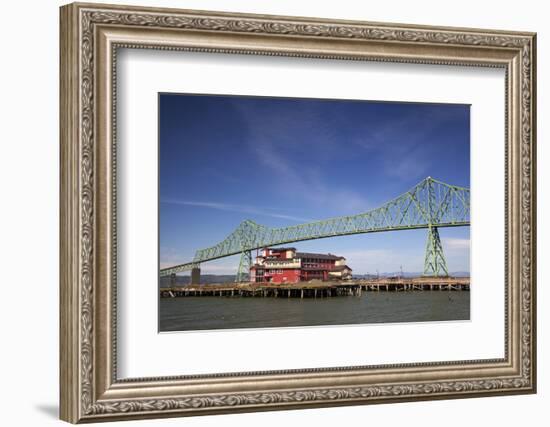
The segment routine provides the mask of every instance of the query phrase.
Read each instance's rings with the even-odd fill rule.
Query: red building
[[[300,252],[296,252],[296,248],[264,248],[256,258],[254,265],[250,268],[250,278],[251,282],[262,283],[295,283],[301,281],[308,281],[313,279],[322,280],[331,280],[350,279],[352,270],[347,265],[344,257],[328,254],[321,254]]]

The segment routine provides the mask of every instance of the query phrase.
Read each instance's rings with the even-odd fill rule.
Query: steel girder
[[[411,229],[462,226],[470,226],[470,189],[452,185],[427,177],[407,192],[370,211],[355,215],[338,217],[320,221],[279,228],[270,228],[250,220],[243,221],[232,233],[219,243],[211,247],[197,250],[193,261],[160,270],[160,275],[164,276],[189,270],[203,262],[244,253],[255,249],[308,240],[355,234]]]

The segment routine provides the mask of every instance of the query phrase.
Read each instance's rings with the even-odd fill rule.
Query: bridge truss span
[[[438,232],[440,227],[470,226],[470,189],[452,185],[427,177],[407,192],[370,211],[354,215],[345,216],[285,227],[273,228],[258,224],[250,220],[245,220],[230,234],[225,239],[213,246],[197,250],[192,261],[160,270],[161,277],[197,268],[201,263],[241,253],[241,264],[238,275],[242,277],[247,264],[243,259],[250,259],[250,251],[261,248],[309,240],[348,235],[422,228],[428,229],[428,237],[426,247],[425,275],[448,275],[447,268]]]

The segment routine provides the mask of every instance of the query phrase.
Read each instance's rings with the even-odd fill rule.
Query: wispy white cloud
[[[299,222],[308,222],[312,219],[277,212],[268,208],[262,208],[262,209],[252,206],[240,205],[216,202],[196,201],[172,199],[162,199],[161,203],[177,205],[200,207],[225,211],[243,213],[254,215],[258,215]]]
[[[320,113],[317,109],[305,104],[296,104],[294,108],[284,111],[278,111],[278,115],[272,115],[260,126],[243,110],[241,119],[247,130],[247,140],[251,151],[256,155],[257,163],[266,169],[272,175],[269,185],[277,188],[282,193],[291,193],[298,194],[305,205],[314,209],[328,209],[336,215],[365,211],[371,207],[364,194],[353,191],[348,186],[337,184],[330,178],[329,170],[337,171],[345,161],[345,154],[342,149],[342,136],[338,129],[346,124],[334,123],[335,116]],[[316,137],[303,140],[296,136],[310,133]],[[310,162],[310,153],[315,153],[315,162]],[[240,105],[234,105],[237,112],[244,108]],[[311,128],[311,123],[315,123],[315,129]],[[333,108],[340,108],[337,104]]]
[[[398,272],[401,268],[407,272],[414,272],[421,271],[423,267],[423,255],[416,252],[398,252],[388,249],[367,249],[369,250],[349,251],[343,251],[338,254],[345,257],[347,263],[353,270],[354,274],[374,274],[378,270],[380,273],[385,272]]]
[[[190,262],[193,258],[195,252],[187,251],[182,251],[172,247],[162,246],[160,248],[160,260],[159,265],[161,269],[175,266],[186,262]],[[201,264],[201,274],[235,274],[237,270],[239,262],[239,256],[233,256],[231,257],[225,258]]]
[[[193,259],[194,252],[188,251],[182,251],[173,247],[161,246],[159,252],[160,261],[159,259],[160,269],[170,267],[183,263],[188,262]]]
[[[225,264],[218,264],[220,265],[205,263],[201,265],[201,274],[212,274],[227,275],[236,274],[238,269],[238,263],[230,264],[229,263]]]
[[[457,238],[449,237],[447,238],[442,238],[442,244],[448,267],[452,271],[470,271],[470,238]]]
[[[400,268],[405,272],[419,272],[423,271],[425,254],[423,250],[416,249],[373,249],[345,251],[340,251],[338,255],[344,256],[348,265],[352,268],[355,274],[376,273],[377,269],[380,273],[385,272],[399,272]],[[469,271],[469,239],[450,238],[442,240],[445,255],[450,272],[455,271]]]
[[[205,178],[212,180],[213,179],[217,179],[223,182],[228,183],[240,185],[246,185],[246,180],[240,177],[235,176],[235,175],[228,171],[221,170],[217,168],[211,167],[205,167],[204,169],[200,169]]]
[[[160,269],[162,269],[172,267],[176,265],[182,264],[184,262],[188,260],[188,259],[181,258],[181,259],[176,260],[172,261],[168,260],[161,260],[159,264]]]
[[[442,238],[442,243],[445,249],[454,250],[462,250],[462,251],[471,249],[470,248],[470,239],[464,238]]]
[[[453,114],[445,108],[431,110],[429,116],[419,111],[414,111],[402,116],[399,120],[395,120],[384,125],[377,123],[373,130],[367,128],[364,133],[364,137],[360,139],[354,138],[353,142],[371,153],[383,150],[384,156],[380,164],[382,172],[391,177],[408,180],[413,177],[422,178],[426,176],[433,164],[433,152],[431,147],[426,145],[425,141],[433,131],[444,123],[454,118]]]
[[[209,263],[203,263],[201,266],[201,274],[212,274],[227,275],[236,274],[238,267],[238,263],[230,263],[217,265]],[[178,261],[174,261],[164,260],[160,262],[160,269],[172,267],[179,264],[183,261],[186,261],[186,259],[179,259]],[[181,274],[190,274],[188,272]]]

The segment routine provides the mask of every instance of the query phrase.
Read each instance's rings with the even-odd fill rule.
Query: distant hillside
[[[381,277],[397,277],[401,276],[406,277],[419,277],[424,274],[421,272],[403,272],[397,271],[395,272],[382,272],[378,274],[354,274],[352,278],[359,279],[365,279]],[[458,271],[456,272],[450,272],[449,275],[455,277],[469,277],[471,273],[462,271]]]

